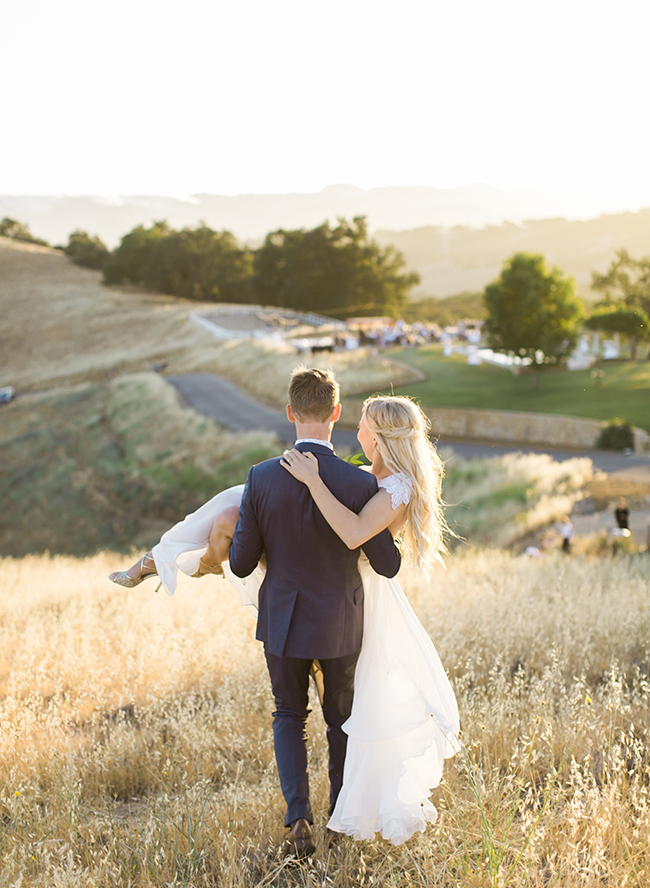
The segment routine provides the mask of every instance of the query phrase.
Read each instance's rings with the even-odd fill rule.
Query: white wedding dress
[[[355,690],[351,716],[343,726],[348,738],[342,788],[328,827],[359,839],[372,839],[377,832],[397,846],[435,820],[438,813],[430,800],[431,790],[440,784],[444,761],[458,752],[459,715],[453,690],[433,644],[407,600],[397,579],[388,579],[375,573],[364,556],[360,557],[360,570],[364,585],[364,637],[355,675]],[[167,594],[174,595],[178,570],[191,575],[198,570],[199,560],[206,551],[210,530],[216,516],[225,508],[240,502],[243,484],[224,491],[165,533],[152,552],[158,573]],[[257,606],[257,594],[265,572],[259,567],[244,581],[234,576],[225,563],[226,580],[238,591],[242,604]],[[394,475],[379,482],[392,496],[393,507],[408,500],[411,482],[404,476]]]

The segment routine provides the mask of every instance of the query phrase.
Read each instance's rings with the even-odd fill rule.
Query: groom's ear
[[[330,418],[330,422],[337,422],[340,417],[342,406],[340,402],[336,406]]]
[[[287,405],[286,408],[286,412],[288,420],[292,423],[296,423],[296,419],[295,416],[291,407],[291,405]]]

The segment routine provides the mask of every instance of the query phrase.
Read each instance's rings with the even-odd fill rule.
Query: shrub
[[[34,237],[31,233],[28,226],[18,221],[5,216],[0,222],[0,236],[11,238],[15,240],[31,243],[42,246],[49,246],[48,242]]]
[[[103,269],[110,254],[109,250],[99,237],[90,235],[85,231],[77,229],[70,235],[68,245],[63,249],[67,256],[76,264],[81,266],[99,270]]]
[[[603,428],[597,440],[596,445],[598,449],[621,451],[628,449],[634,449],[634,439],[633,430],[630,424],[618,418],[614,418]]]

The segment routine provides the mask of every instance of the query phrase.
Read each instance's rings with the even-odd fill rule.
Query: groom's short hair
[[[301,422],[326,422],[332,414],[340,398],[340,389],[332,370],[308,369],[302,365],[293,370],[289,386],[289,403],[296,418]]]

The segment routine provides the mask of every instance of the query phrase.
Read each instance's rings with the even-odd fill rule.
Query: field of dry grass
[[[587,458],[576,458],[557,463],[549,455],[513,453],[487,459],[453,460],[447,474],[444,487],[444,499],[447,504],[446,517],[449,525],[458,536],[469,541],[471,545],[489,545],[495,547],[509,547],[526,537],[549,526],[571,512],[573,505],[583,494],[583,489],[595,480],[592,462]]]
[[[3,406],[0,436],[3,458],[0,468],[0,498],[11,506],[0,511],[0,552],[17,555],[47,550],[67,554],[87,554],[101,548],[126,549],[152,546],[163,530],[222,489],[244,481],[250,465],[277,454],[280,447],[274,437],[266,432],[232,433],[218,426],[214,421],[179,403],[175,390],[154,372],[119,376],[107,382],[63,387],[32,395]]]
[[[311,717],[310,773],[316,812],[319,850],[314,867],[288,867],[274,850],[284,833],[270,726],[271,698],[252,614],[221,579],[185,580],[173,600],[153,593],[153,581],[129,592],[111,585],[104,577],[122,561],[109,553],[86,559],[38,556],[1,560],[0,642],[0,884],[64,888],[118,886],[371,886],[644,886],[650,881],[649,716],[650,637],[648,560],[642,556],[602,561],[553,557],[531,562],[498,550],[456,554],[429,586],[406,570],[402,584],[447,666],[459,700],[464,754],[446,765],[444,784],[433,796],[440,813],[437,824],[398,849],[381,842],[344,842],[334,853],[321,852],[327,787],[326,744],[317,702]]]
[[[0,310],[2,314],[2,344],[3,358],[0,384],[14,384],[19,392],[39,390],[62,384],[104,380],[120,373],[149,369],[153,361],[167,360],[168,353],[210,346],[211,336],[186,320],[190,305],[171,298],[129,291],[124,288],[105,288],[100,283],[100,273],[73,265],[64,255],[52,250],[0,239]]]
[[[68,384],[103,381],[118,375],[150,370],[153,363],[165,363],[167,373],[208,372],[221,373],[256,395],[282,407],[285,403],[288,374],[301,361],[290,347],[273,348],[252,340],[230,343],[221,342],[188,319],[188,312],[215,307],[125,287],[103,287],[100,273],[74,265],[60,252],[0,237],[0,313],[2,317],[0,385],[13,384],[19,392],[35,391]],[[385,388],[404,383],[409,377],[408,369],[362,350],[355,354],[335,354],[324,361],[336,370],[346,393]]]
[[[275,441],[261,434],[233,435],[181,404],[161,377],[146,371],[153,360],[168,361],[170,372],[215,371],[240,379],[247,370],[256,396],[277,403],[292,359],[284,350],[220,344],[186,319],[189,306],[175,299],[101,287],[97,274],[77,268],[49,249],[0,242],[0,296],[4,382],[34,393],[2,407],[0,486],[2,547],[18,557],[0,560],[0,886],[16,888],[148,888],[174,886],[241,888],[276,886],[447,888],[639,886],[650,883],[650,616],[650,555],[519,558],[500,549],[476,549],[476,543],[507,545],[566,512],[584,487],[593,500],[611,493],[585,459],[560,465],[538,455],[452,463],[445,492],[451,521],[470,544],[459,544],[430,584],[404,568],[403,587],[440,653],[458,695],[464,752],[446,766],[444,783],[433,795],[440,814],[437,824],[401,847],[346,840],[331,853],[321,850],[327,795],[326,741],[316,700],[311,721],[310,771],[319,848],[314,866],[290,866],[278,856],[283,810],[273,755],[270,690],[252,616],[222,579],[183,580],[175,598],[154,594],[154,580],[129,591],[108,583],[107,573],[126,564],[114,550],[148,545],[163,528],[213,493],[243,478],[250,464],[274,452]],[[373,388],[357,359],[341,356],[340,379]],[[368,369],[378,388],[383,367]]]

